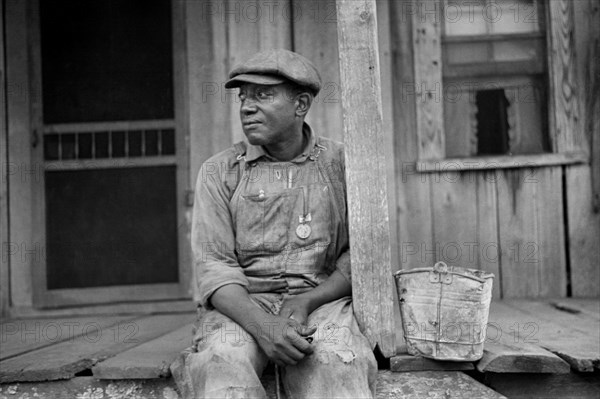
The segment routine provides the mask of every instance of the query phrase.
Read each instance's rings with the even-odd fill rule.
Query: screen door
[[[172,6],[169,0],[148,1],[138,0],[58,0],[38,2],[35,66],[41,96],[34,116],[38,127],[35,138],[44,167],[43,183],[37,188],[45,243],[45,257],[36,270],[34,302],[39,307],[118,301],[171,299],[185,296],[186,254],[183,200],[187,182],[187,157],[175,107],[178,91],[174,71],[174,42]]]

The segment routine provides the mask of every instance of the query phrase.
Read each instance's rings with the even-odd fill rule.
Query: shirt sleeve
[[[331,181],[335,184],[335,188],[338,204],[342,209],[342,227],[338,233],[337,242],[339,253],[336,263],[336,268],[351,284],[351,260],[349,242],[349,226],[347,200],[347,188],[345,178],[345,161],[343,145],[338,145],[334,152],[335,154],[333,161],[328,169],[331,173],[330,177]]]
[[[197,179],[192,220],[191,243],[194,261],[194,299],[201,305],[207,308],[212,308],[210,297],[217,290],[223,286],[233,284],[248,286],[248,281],[235,255],[235,234],[229,206],[231,191],[235,189],[235,183],[231,189],[226,183],[226,174],[218,167],[226,163],[214,162],[208,160],[201,168]]]
[[[350,252],[349,248],[342,252],[338,258],[336,262],[336,268],[346,279],[350,284],[352,280],[351,277],[351,263]]]

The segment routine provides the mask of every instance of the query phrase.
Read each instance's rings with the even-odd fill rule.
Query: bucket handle
[[[460,273],[455,272],[452,267],[448,266],[445,262],[439,260],[433,267],[430,273],[429,277],[430,283],[436,283],[451,284],[453,279],[453,275],[456,275],[476,281],[480,283],[485,283],[485,279],[470,275],[466,274]]]
[[[441,261],[435,263],[431,272],[430,271],[429,279],[431,283],[436,283],[451,284],[453,278],[448,266],[445,262]]]

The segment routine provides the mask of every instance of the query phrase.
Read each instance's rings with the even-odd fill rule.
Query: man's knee
[[[234,323],[204,323],[199,326],[204,330],[198,336],[196,343],[196,348],[197,352],[209,352],[213,354],[225,356],[229,358],[242,359],[255,354],[257,350],[257,344],[250,334],[238,325]]]

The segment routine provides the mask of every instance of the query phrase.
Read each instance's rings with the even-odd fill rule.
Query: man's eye
[[[241,101],[244,101],[246,98],[246,94],[244,93],[239,93],[239,95],[238,96]]]
[[[257,93],[257,98],[262,99],[266,99],[270,97],[270,93],[265,91],[261,91]]]

